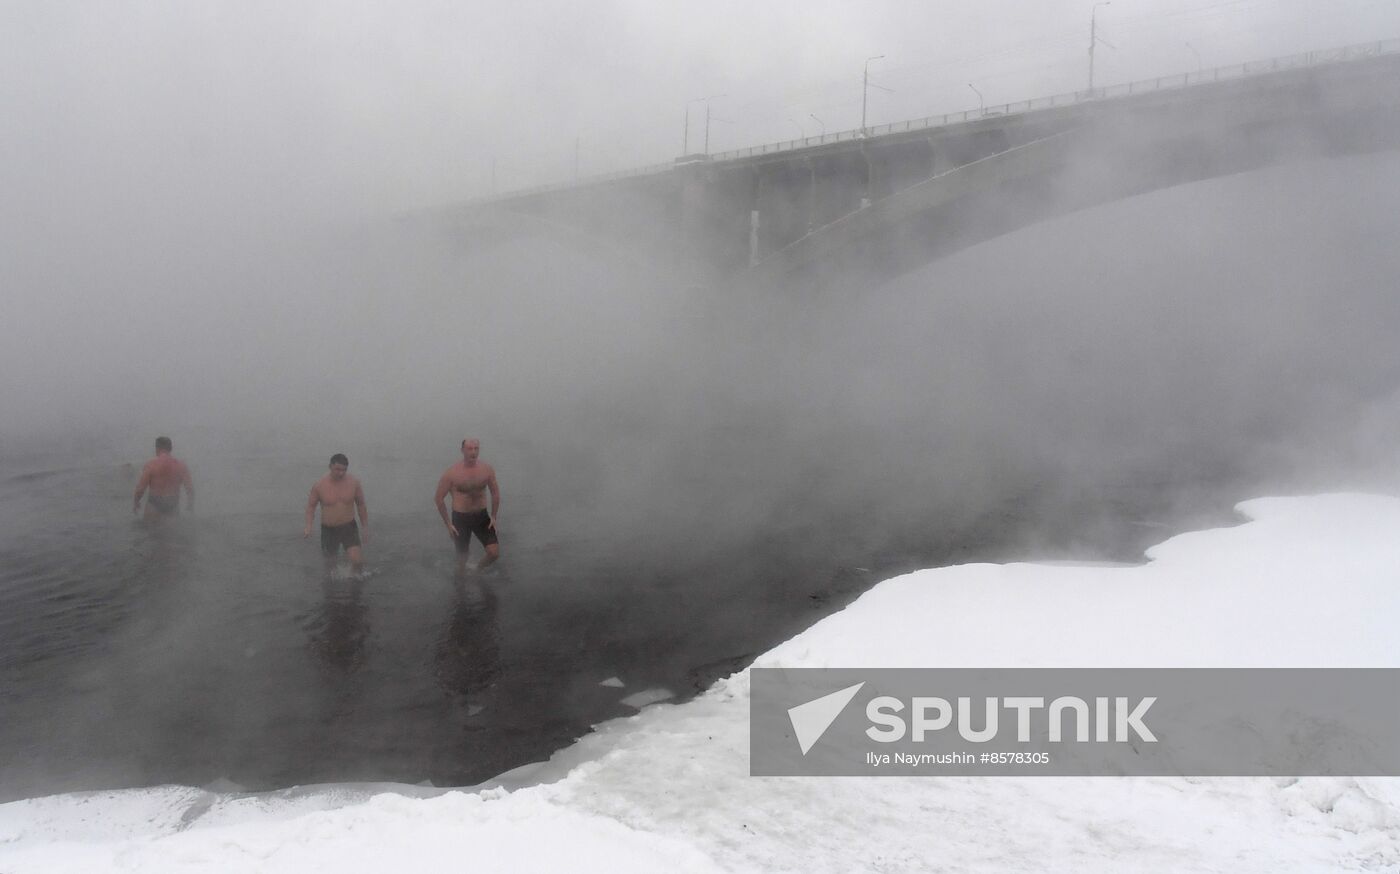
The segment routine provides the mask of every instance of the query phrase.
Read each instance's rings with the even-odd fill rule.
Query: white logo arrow
[[[864,684],[862,682],[788,709],[789,717],[804,757],[826,731]]]

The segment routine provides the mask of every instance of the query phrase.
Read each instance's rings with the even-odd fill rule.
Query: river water
[[[0,795],[7,799],[61,791],[173,783],[266,789],[318,782],[379,780],[464,786],[546,756],[606,719],[636,712],[623,698],[659,688],[681,701],[894,572],[932,563],[1007,556],[1024,532],[1054,530],[1084,558],[1131,559],[1175,524],[1147,487],[1075,501],[1016,499],[979,515],[959,530],[926,529],[918,539],[845,550],[831,531],[794,528],[783,534],[756,533],[744,548],[664,550],[660,556],[627,547],[627,532],[591,530],[588,514],[557,511],[557,496],[512,487],[512,470],[501,466],[503,559],[494,572],[454,579],[452,548],[429,504],[437,476],[453,458],[351,457],[368,493],[372,524],[362,579],[341,568],[326,578],[315,541],[300,538],[304,493],[322,470],[317,458],[230,454],[192,464],[199,493],[197,511],[156,527],[139,522],[128,510],[135,470],[108,453],[81,460],[32,453],[6,462],[0,500],[0,698]]]

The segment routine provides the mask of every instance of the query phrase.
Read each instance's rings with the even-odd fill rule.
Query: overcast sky
[[[718,0],[686,4],[638,0],[488,3],[453,0],[361,0],[357,2],[96,2],[4,0],[0,4],[0,176],[5,190],[43,213],[92,207],[94,189],[122,199],[195,200],[235,208],[279,201],[279,211],[393,209],[480,194],[500,190],[572,177],[576,151],[583,176],[671,160],[681,152],[688,108],[691,152],[704,147],[705,97],[714,94],[708,146],[714,151],[859,126],[862,62],[873,55],[870,100],[871,124],[977,107],[973,84],[990,105],[1084,87],[1091,0],[944,0],[935,4],[881,0]],[[1117,0],[1099,10],[1098,78],[1102,84],[1400,35],[1400,4],[1391,0]]]

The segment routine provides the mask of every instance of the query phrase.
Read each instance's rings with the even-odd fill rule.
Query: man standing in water
[[[494,469],[490,465],[479,460],[480,444],[477,439],[467,438],[461,444],[462,461],[449,467],[441,477],[435,495],[435,505],[456,546],[458,574],[464,573],[471,539],[474,534],[485,548],[485,556],[477,567],[478,571],[485,569],[499,558],[499,549],[495,521],[498,513],[501,496]],[[444,504],[444,499],[450,491],[452,507],[450,518]],[[489,489],[491,496],[491,507],[488,515],[485,492]]]
[[[364,539],[369,539],[369,523],[366,501],[361,484],[356,477],[348,475],[348,459],[344,454],[338,453],[330,458],[329,472],[313,485],[309,494],[305,512],[304,538],[309,538],[317,506],[321,506],[321,547],[328,569],[335,560],[340,548],[344,547],[356,573],[360,572],[362,560],[360,530],[355,521],[356,511],[364,528]]]
[[[140,511],[143,494],[150,489],[143,518],[148,520],[179,515],[179,492],[182,486],[187,494],[187,507],[192,513],[194,509],[194,489],[191,476],[187,466],[172,455],[173,444],[170,438],[161,435],[155,442],[156,456],[145,464],[135,490],[133,508],[133,514]]]

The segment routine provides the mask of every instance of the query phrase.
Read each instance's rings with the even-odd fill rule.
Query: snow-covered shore
[[[1057,871],[1315,871],[1400,869],[1400,780],[1364,778],[1244,779],[1114,778],[754,778],[748,776],[748,675],[745,670],[686,704],[651,706],[634,718],[613,721],[542,765],[513,772],[497,788],[437,793],[406,787],[337,786],[244,797],[176,787],[65,795],[0,804],[0,871],[369,871],[426,869],[488,871]],[[1394,635],[1400,609],[1400,499],[1371,494],[1258,499],[1239,506],[1248,521],[1235,527],[1183,534],[1153,548],[1144,566],[970,565],[921,571],[882,582],[851,605],[757,659],[761,667],[1398,667]]]

